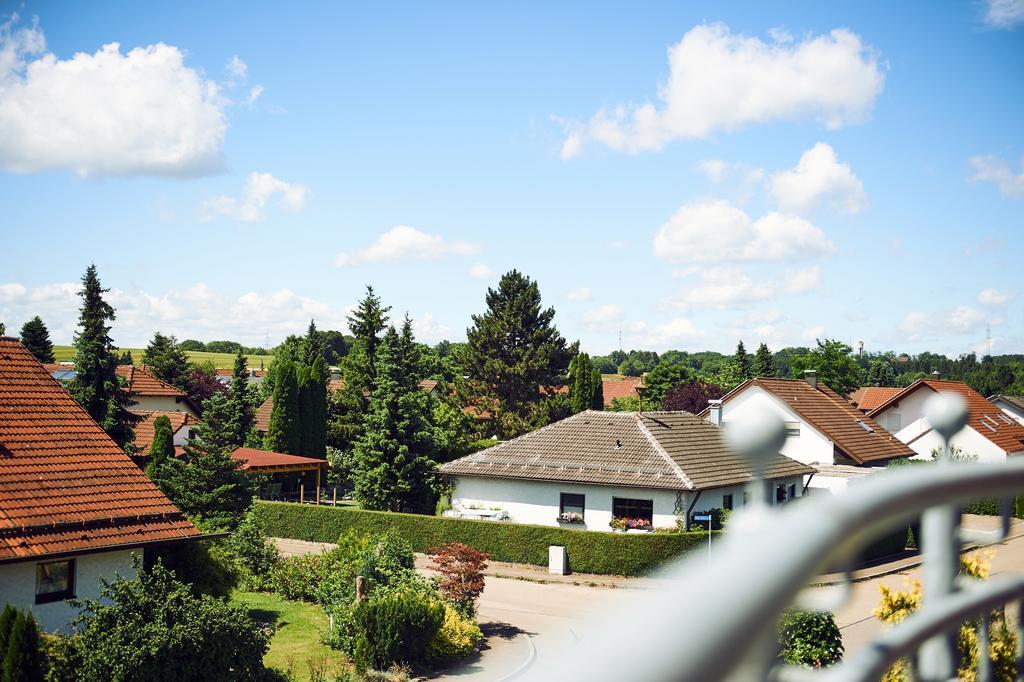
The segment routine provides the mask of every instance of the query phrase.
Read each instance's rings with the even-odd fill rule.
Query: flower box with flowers
[[[584,519],[583,514],[578,512],[565,512],[560,514],[557,519],[559,523],[584,524]]]
[[[626,532],[632,530],[648,531],[653,529],[651,521],[642,518],[620,517],[613,517],[609,525],[614,530],[622,532]]]

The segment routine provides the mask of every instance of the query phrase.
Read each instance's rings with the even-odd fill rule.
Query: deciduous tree
[[[852,355],[852,348],[839,340],[826,339],[817,341],[817,347],[806,354],[792,357],[792,370],[794,378],[801,378],[806,370],[815,370],[819,381],[841,395],[849,394],[861,385],[861,370]]]

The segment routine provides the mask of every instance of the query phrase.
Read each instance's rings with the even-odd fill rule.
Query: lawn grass
[[[198,363],[212,361],[216,368],[229,368],[233,367],[235,355],[230,353],[218,353],[195,351],[187,351],[186,354],[191,361]],[[54,345],[54,354],[57,362],[72,361],[75,353],[75,346],[68,346]],[[262,361],[263,368],[269,368],[273,359],[273,355],[247,355],[247,361],[250,369],[259,369]],[[141,364],[144,348],[122,348],[118,352],[130,351],[135,365]]]
[[[328,620],[321,607],[309,603],[288,601],[275,594],[267,593],[235,591],[231,594],[231,602],[245,606],[256,621],[275,624],[278,629],[263,660],[266,665],[284,671],[291,669],[295,680],[305,681],[310,679],[310,661],[326,667],[326,671],[332,676],[346,666],[346,660],[343,654],[324,645],[321,641],[321,633],[328,627]]]

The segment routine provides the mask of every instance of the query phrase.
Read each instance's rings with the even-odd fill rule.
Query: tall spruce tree
[[[753,374],[753,367],[750,356],[746,352],[744,344],[741,339],[737,345],[733,360],[736,367],[743,380],[752,378]]]
[[[267,432],[265,438],[265,446],[267,450],[288,454],[301,454],[301,426],[299,408],[299,389],[295,364],[288,361],[274,361],[283,363],[279,369],[273,395],[273,405]]]
[[[110,327],[108,323],[116,318],[114,310],[102,297],[107,290],[101,286],[95,265],[90,265],[82,279],[83,287],[79,294],[83,300],[79,321],[79,330],[75,335],[74,342],[76,349],[74,360],[76,373],[75,379],[69,384],[69,391],[97,423],[122,447],[134,440],[133,427],[140,419],[129,410],[134,403],[124,389],[116,372],[118,362],[113,343],[109,335]]]
[[[169,336],[164,335],[157,331],[143,353],[142,362],[149,367],[155,376],[188,394],[191,388],[190,375],[191,369],[188,357],[173,335]]]
[[[40,363],[55,363],[55,358],[52,345],[47,327],[39,316],[35,316],[24,324],[21,330],[21,342]]]
[[[537,282],[513,269],[501,277],[497,289],[488,289],[486,296],[487,312],[472,317],[473,326],[467,329],[467,347],[464,356],[464,368],[469,376],[470,391],[478,402],[483,404],[496,403],[499,428],[505,436],[514,436],[525,428],[535,405],[544,398],[540,389],[564,384],[569,363],[578,351],[578,343],[569,346],[553,324],[554,308],[541,309],[541,296]],[[502,413],[509,413],[514,418],[505,422]]]
[[[255,417],[249,382],[249,375],[246,356],[239,350],[234,361],[231,384],[229,385],[227,397],[231,413],[231,417],[229,427],[231,443],[236,447],[242,446],[254,427]]]
[[[753,370],[756,377],[775,377],[776,373],[773,356],[771,352],[765,343],[761,343],[756,351]]]
[[[436,479],[433,451],[435,442],[430,420],[430,397],[416,387],[411,387],[403,369],[411,362],[403,353],[408,349],[393,327],[388,330],[378,349],[377,376],[364,430],[354,448],[352,469],[356,497],[365,509],[418,513],[428,513],[434,510]]]
[[[595,386],[594,370],[589,355],[585,353],[580,353],[570,362],[568,372],[568,386],[569,400],[572,412],[575,414],[592,408],[594,403],[594,396],[596,387],[601,385],[599,381]]]
[[[240,471],[241,461],[233,459],[229,450],[203,441],[198,436],[186,442],[184,459],[175,457],[168,460],[159,468],[154,479],[160,489],[187,515],[212,530],[234,530],[252,504],[253,492],[250,479]]]

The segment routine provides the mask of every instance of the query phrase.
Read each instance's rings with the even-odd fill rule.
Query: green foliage
[[[266,589],[272,582],[273,574],[281,558],[276,547],[267,537],[251,509],[241,521],[235,531],[227,540],[227,545],[237,561],[240,571],[240,583],[244,589],[251,590]]]
[[[778,639],[781,659],[787,663],[810,668],[819,668],[842,662],[844,648],[840,631],[831,612],[808,612],[795,609],[790,609],[784,612],[780,620]]]
[[[398,589],[378,592],[356,606],[354,613],[356,629],[354,662],[358,670],[385,669],[396,663],[419,668],[427,664],[428,648],[443,625],[445,618],[445,606],[438,600],[432,599],[418,591],[402,587]]]
[[[660,409],[663,400],[668,392],[674,387],[691,382],[694,378],[694,371],[682,363],[663,362],[659,364],[644,377],[644,384],[649,388],[644,398],[644,408],[649,410]]]
[[[55,363],[53,347],[47,327],[39,316],[35,316],[24,324],[20,332],[21,342],[40,363]]]
[[[460,542],[490,554],[492,560],[546,566],[548,562],[548,545],[566,546],[573,570],[596,574],[641,575],[696,548],[706,546],[707,533],[644,534],[600,533],[551,527],[360,510],[347,508],[267,502],[256,502],[255,514],[270,535],[319,542],[331,542],[347,531],[353,531],[359,535],[372,535],[391,530],[410,542],[414,551],[421,552],[452,542]]]
[[[889,361],[884,359],[880,359],[871,362],[868,370],[866,382],[867,386],[878,386],[891,387],[897,385],[897,379],[895,371]]]
[[[225,449],[207,446],[202,440],[191,440],[185,445],[185,458],[172,457],[156,470],[154,480],[162,491],[188,516],[215,529],[230,530],[235,528],[251,505],[253,494],[250,481],[240,470],[242,462],[233,459]]]
[[[239,351],[234,360],[231,383],[228,389],[227,400],[230,414],[227,426],[228,430],[227,440],[235,447],[242,446],[254,428],[255,418],[254,402],[249,384],[249,375],[246,357]]]
[[[226,598],[243,576],[236,557],[223,539],[211,539],[200,542],[175,543],[150,549],[146,555],[146,566],[151,567],[159,561],[164,567],[173,572],[177,579],[189,585],[193,592],[198,595],[207,595]]]
[[[169,418],[163,414],[154,419],[154,435],[149,452],[150,458],[146,468],[146,474],[152,479],[157,475],[157,471],[170,459],[175,456],[175,450],[173,442],[173,432]]]
[[[542,400],[542,388],[564,385],[569,363],[578,351],[578,343],[569,346],[553,324],[554,308],[541,309],[541,293],[537,282],[513,269],[502,276],[497,289],[488,289],[486,296],[487,312],[472,317],[473,326],[466,330],[468,345],[463,359],[474,404],[495,403],[498,417],[496,422],[504,437],[513,437],[532,427],[544,425],[530,422],[532,407]],[[513,418],[506,420],[500,416],[508,412]]]
[[[267,450],[287,454],[301,455],[301,433],[299,389],[296,364],[286,360],[274,360],[277,367],[277,378],[273,396],[273,406],[267,432],[265,436],[265,446]]]
[[[595,392],[601,390],[600,374],[597,374],[595,383],[595,373],[589,356],[585,353],[580,353],[573,358],[569,365],[568,372],[568,394],[572,413],[575,414],[589,409],[593,409],[595,401]]]
[[[79,329],[75,335],[74,342],[76,350],[74,358],[76,377],[67,387],[75,399],[118,445],[123,447],[134,440],[134,426],[140,419],[129,410],[135,403],[123,389],[116,371],[118,362],[112,340],[109,335],[110,327],[109,322],[115,319],[114,309],[103,299],[103,294],[108,291],[101,286],[95,265],[90,265],[82,279],[83,288],[79,293],[83,300],[79,321]]]
[[[130,580],[119,577],[102,586],[100,600],[81,600],[74,603],[83,610],[73,623],[79,633],[72,638],[81,657],[80,679],[95,680],[170,682],[180,680],[257,680],[265,673],[262,658],[268,647],[270,635],[251,619],[245,609],[206,595],[197,596],[162,565],[158,564]]]
[[[40,648],[40,637],[34,617],[31,612],[17,611],[10,624],[6,640],[7,644],[0,662],[0,681],[5,682],[42,682],[45,674],[45,663]]]
[[[428,645],[427,656],[431,662],[441,664],[448,663],[459,660],[471,654],[483,639],[483,635],[478,625],[470,618],[464,617],[449,604],[444,604],[445,613],[442,625]]]
[[[187,393],[191,392],[190,371],[190,365],[187,355],[178,343],[174,336],[166,336],[157,331],[142,355],[142,361],[158,378]]]
[[[901,525],[890,532],[878,538],[873,541],[863,549],[861,555],[864,561],[871,561],[876,559],[893,555],[902,552],[906,549],[908,538],[908,525]]]
[[[758,377],[776,377],[776,370],[774,360],[771,352],[765,343],[761,343],[756,352],[753,365],[753,376]]]
[[[841,395],[845,395],[852,392],[862,384],[862,376],[860,367],[852,356],[852,349],[841,341],[829,339],[823,341],[818,339],[816,348],[806,354],[793,357],[791,373],[794,378],[801,378],[806,370],[815,370],[819,381]]]
[[[742,340],[740,340],[737,345],[735,353],[733,357],[733,362],[736,367],[741,378],[744,380],[752,378],[754,374],[753,369],[753,364],[750,357],[747,353]]]
[[[652,351],[645,351],[631,350],[620,362],[617,369],[618,373],[627,376],[640,376],[645,373],[651,371],[659,364],[659,357],[657,353]]]
[[[17,609],[10,604],[6,604],[2,612],[0,612],[0,672],[2,668],[3,657],[5,656],[12,626],[19,613]]]

